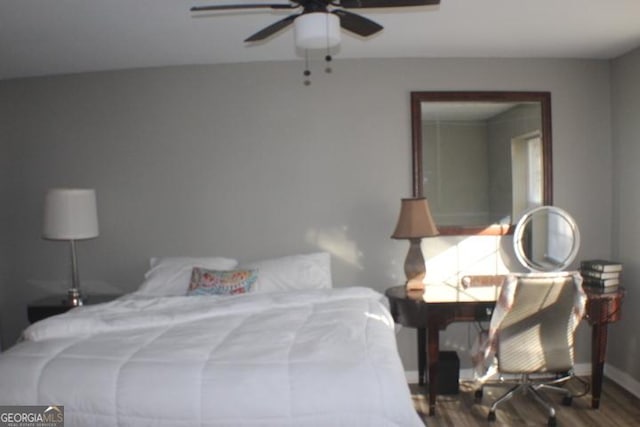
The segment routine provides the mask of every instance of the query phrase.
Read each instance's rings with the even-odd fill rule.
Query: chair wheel
[[[565,406],[571,406],[572,404],[572,396],[565,396],[564,398],[563,396],[562,404]]]
[[[480,403],[483,397],[483,390],[481,389],[479,389],[474,392],[474,397],[475,403]]]
[[[490,421],[495,421],[496,419],[496,417],[495,412],[491,411],[488,413],[487,420]]]
[[[556,418],[554,417],[550,417],[548,420],[548,427],[555,427],[556,425]]]

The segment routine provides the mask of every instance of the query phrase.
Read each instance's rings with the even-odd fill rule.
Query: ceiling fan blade
[[[340,0],[339,6],[345,8],[379,8],[396,7],[415,6],[436,5],[440,4],[440,0]]]
[[[261,30],[244,40],[246,42],[254,42],[263,40],[276,33],[286,27],[292,24],[293,22],[300,14],[294,14],[288,16],[284,19],[280,20]]]
[[[367,18],[344,10],[335,10],[331,12],[339,17],[341,27],[360,36],[367,37],[372,35],[384,29],[381,25]]]
[[[226,10],[247,9],[267,8],[272,9],[293,9],[301,6],[298,5],[290,4],[238,4],[234,5],[228,4],[230,5],[221,5],[199,6],[191,7],[190,10],[191,12],[212,11]]]

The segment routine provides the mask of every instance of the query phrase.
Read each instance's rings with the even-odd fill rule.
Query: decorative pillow
[[[187,295],[229,295],[242,294],[250,292],[257,278],[256,271],[247,269],[223,271],[217,270],[211,270],[195,267],[192,271],[191,279],[187,293]]]
[[[297,255],[248,263],[240,266],[241,268],[258,270],[258,277],[254,292],[265,292],[289,290],[324,289],[332,287],[330,263],[330,254],[325,252]]]
[[[185,295],[189,286],[189,283],[193,268],[197,266],[204,268],[216,270],[229,270],[237,267],[237,261],[233,259],[218,257],[166,257],[162,258],[150,258],[150,264],[151,268],[145,274],[145,280],[136,293],[139,295],[158,296],[172,296]]]

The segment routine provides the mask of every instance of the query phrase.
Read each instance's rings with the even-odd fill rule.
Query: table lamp
[[[408,239],[410,242],[410,247],[404,265],[404,269],[407,280],[406,284],[407,290],[424,290],[424,280],[426,273],[425,261],[421,249],[421,238],[426,237],[435,236],[439,234],[430,212],[426,198],[404,198],[401,203],[401,210],[395,230],[391,237],[395,239]]]
[[[99,233],[95,189],[79,189],[55,188],[48,191],[45,198],[43,225],[43,238],[50,240],[66,240],[70,242],[72,275],[72,286],[68,291],[68,304],[74,306],[78,306],[83,304],[82,296],[80,292],[80,286],[75,245],[75,241],[98,237]]]

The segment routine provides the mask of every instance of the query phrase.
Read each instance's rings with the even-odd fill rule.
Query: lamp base
[[[67,304],[74,307],[83,305],[83,300],[81,295],[78,289],[74,288],[72,288],[68,290],[67,297]]]
[[[424,290],[424,280],[426,273],[425,261],[421,249],[421,238],[410,238],[410,247],[405,262],[404,268],[406,277],[407,277],[406,288],[408,291],[413,290]]]
[[[424,277],[424,274],[423,276],[419,278],[415,278],[408,280],[407,281],[405,286],[407,291],[415,291],[419,290],[422,291],[425,289],[425,285],[423,281]]]

